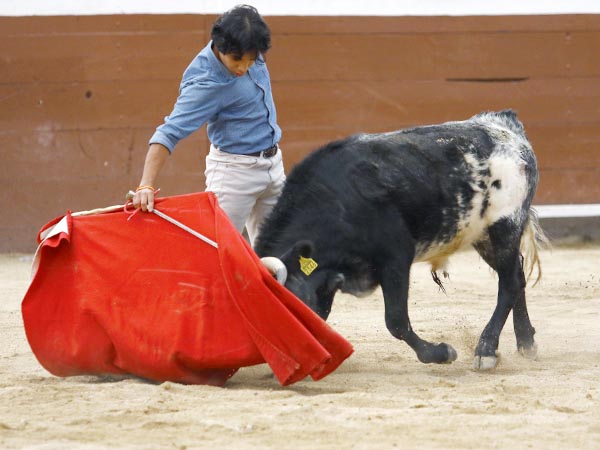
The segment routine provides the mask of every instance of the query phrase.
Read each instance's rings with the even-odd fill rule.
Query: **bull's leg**
[[[534,339],[535,330],[531,323],[527,309],[525,291],[525,280],[523,272],[523,258],[519,257],[519,263],[521,270],[519,276],[522,287],[515,299],[513,307],[513,321],[518,351],[524,356],[533,360],[537,355],[537,345]],[[482,258],[496,271],[495,252],[487,235],[485,239],[479,242],[474,246]]]
[[[489,241],[478,243],[475,247],[490,266],[497,271],[499,279],[497,304],[493,314],[482,334],[475,351],[474,369],[490,370],[496,366],[497,360],[496,353],[498,346],[500,334],[511,310],[515,308],[515,320],[518,325],[515,329],[518,345],[528,343],[530,349],[533,345],[533,328],[529,322],[528,315],[525,321],[526,308],[524,292],[525,282],[519,249],[521,231],[519,226],[509,219],[504,219],[492,225],[488,230]]]
[[[411,261],[399,261],[395,264],[386,263],[380,274],[380,282],[383,293],[385,306],[385,320],[387,328],[393,336],[406,342],[416,353],[419,360],[425,363],[449,363],[457,359],[457,353],[452,347],[444,343],[434,344],[421,339],[414,331],[411,326],[408,313],[408,301],[409,279]]]
[[[513,322],[518,351],[527,358],[534,359],[537,357],[537,346],[534,340],[535,330],[531,323],[527,309],[525,291],[526,280],[523,271],[523,259],[520,255],[519,262],[521,268],[520,273],[520,280],[522,287],[516,299],[513,308]]]

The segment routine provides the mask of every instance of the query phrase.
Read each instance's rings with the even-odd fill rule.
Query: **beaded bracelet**
[[[136,192],[137,192],[144,189],[150,189],[154,191],[156,190],[151,186],[148,185],[145,185],[137,187]]]

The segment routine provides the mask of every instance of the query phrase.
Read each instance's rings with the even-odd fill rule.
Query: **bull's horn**
[[[266,267],[269,272],[274,275],[277,280],[281,285],[285,284],[287,277],[287,269],[283,262],[279,259],[275,257],[262,257],[261,260],[262,264]]]

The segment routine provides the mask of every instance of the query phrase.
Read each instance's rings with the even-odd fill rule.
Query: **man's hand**
[[[141,208],[144,212],[152,212],[154,207],[155,188],[148,186],[141,186],[137,188],[137,189],[133,197],[132,202],[135,209]]]

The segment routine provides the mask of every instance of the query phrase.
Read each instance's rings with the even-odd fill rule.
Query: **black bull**
[[[536,160],[521,123],[513,111],[483,113],[466,120],[379,134],[361,134],[330,143],[312,153],[292,170],[277,205],[262,227],[254,249],[261,256],[276,256],[282,260],[288,271],[286,286],[324,319],[328,318],[336,290],[364,296],[380,285],[384,296],[386,326],[393,336],[406,342],[422,362],[447,363],[457,359],[456,351],[446,343],[434,344],[421,339],[411,327],[407,306],[410,268],[413,262],[424,261],[431,263],[434,280],[441,286],[439,271],[446,275],[446,259],[459,248],[471,245],[498,274],[498,296],[495,311],[482,333],[475,351],[475,369],[495,368],[499,336],[512,309],[517,346],[524,356],[535,357],[534,331],[526,307],[524,264],[529,275],[536,264],[540,276],[538,244],[545,239],[530,205],[539,179]]]

